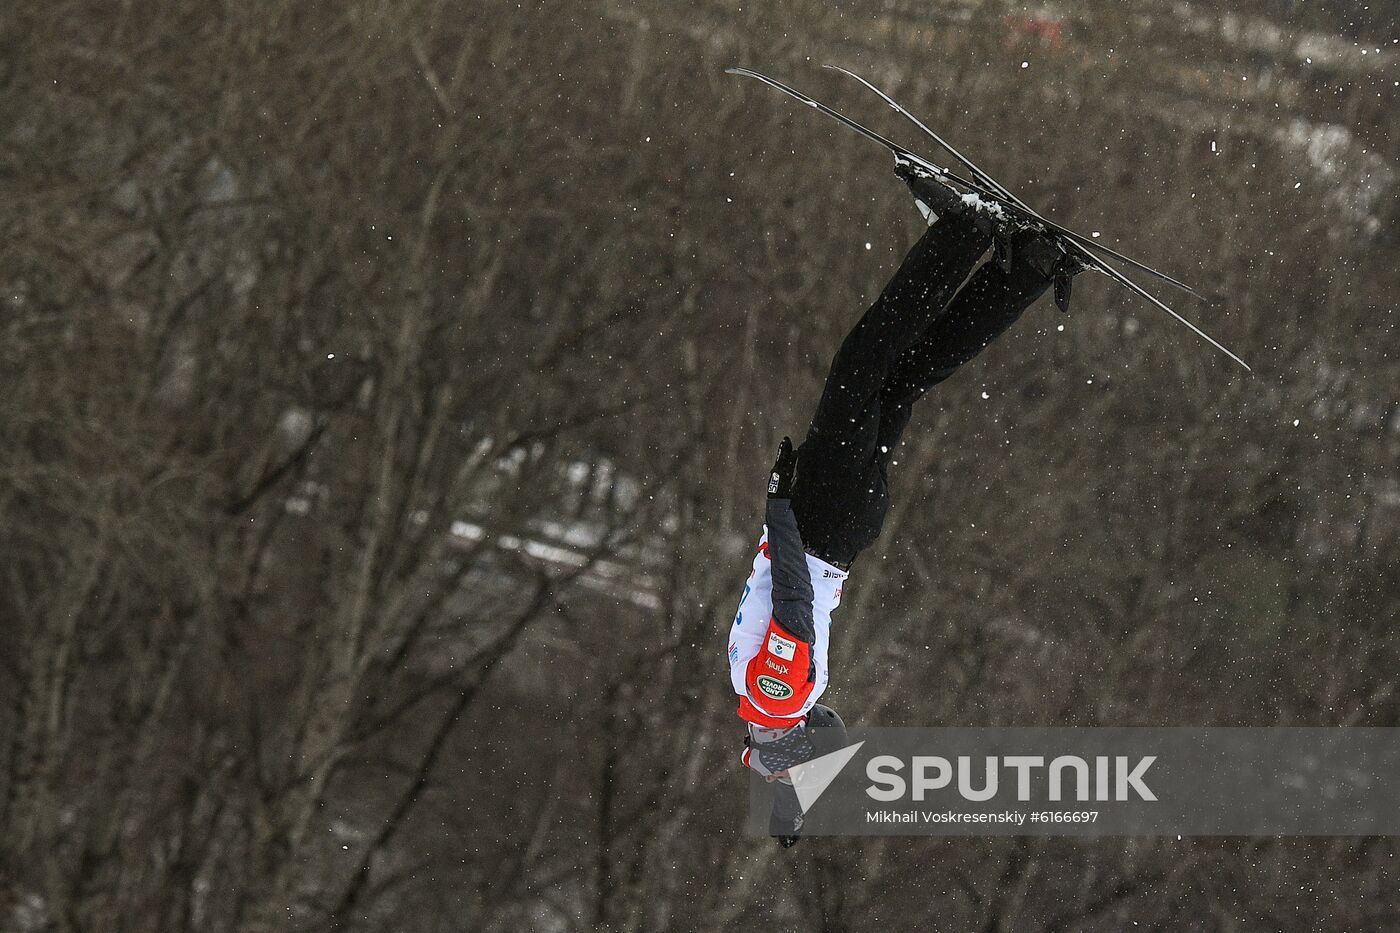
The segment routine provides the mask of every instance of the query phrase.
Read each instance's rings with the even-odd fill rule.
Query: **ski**
[[[834,119],[863,136],[883,146],[893,153],[914,162],[939,177],[952,179],[951,173],[887,138],[828,106],[770,77],[749,69],[735,66],[726,69],[726,73],[753,78],[790,96],[802,103]]]
[[[981,183],[1036,217],[1049,228],[1073,241],[1082,248],[1097,250],[1134,268],[1158,278],[1198,298],[1204,299],[1189,285],[1080,234],[1055,224],[1042,216],[978,166],[886,93],[865,78],[843,67],[832,64],[826,64],[822,67],[840,72],[858,81],[881,98],[886,104],[906,118],[955,158]]]
[[[1087,268],[1105,275],[1164,311],[1248,371],[1253,371],[1241,358],[1111,265],[1099,253],[1114,257],[1160,277],[1195,294],[1189,287],[1106,247],[1083,238],[1079,235],[1043,218],[919,121],[914,121],[979,179],[974,182],[928,160],[823,103],[766,75],[743,67],[729,67],[725,72],[755,79],[824,114],[883,147],[898,157],[908,160],[939,178],[988,198],[1025,222],[1061,236],[1074,248]],[[911,119],[915,118],[872,85],[850,72],[838,68],[880,94],[891,106]]]
[[[726,69],[728,73],[755,78],[832,118],[885,147],[896,155],[914,162],[939,177],[992,200],[1021,220],[1070,238],[1078,236],[1030,210],[994,183],[990,185],[965,179],[955,173],[924,158],[830,107],[777,80],[747,68],[733,67]],[[1089,249],[1110,253],[1114,251],[1088,240]]]

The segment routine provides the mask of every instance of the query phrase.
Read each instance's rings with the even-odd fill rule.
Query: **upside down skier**
[[[743,763],[770,780],[784,780],[788,768],[816,756],[811,727],[841,721],[817,702],[829,683],[829,628],[849,573],[860,553],[878,539],[889,505],[888,471],[915,402],[997,338],[1057,279],[1063,281],[1083,268],[1051,234],[1017,226],[993,203],[957,192],[909,161],[896,158],[896,172],[909,185],[929,225],[877,299],[849,333],[834,358],[806,438],[796,450],[785,437],[770,476],[765,527],[729,638],[728,656],[739,715],[748,728]],[[996,255],[967,277],[995,241]]]

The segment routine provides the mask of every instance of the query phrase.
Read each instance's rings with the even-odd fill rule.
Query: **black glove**
[[[771,469],[768,487],[768,498],[790,499],[797,468],[797,454],[789,437],[785,436],[780,445],[777,458]]]

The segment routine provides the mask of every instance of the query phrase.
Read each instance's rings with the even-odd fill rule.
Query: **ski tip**
[[[841,73],[860,81],[868,86],[871,85],[857,74],[842,66],[832,63],[825,63],[821,66],[825,69],[833,70]]]
[[[857,81],[881,97],[889,107],[897,112],[906,113],[900,105],[869,81],[858,74],[842,66],[826,62],[822,67],[836,71]]]
[[[1164,280],[1178,288],[1179,290],[1200,302],[1207,305],[1214,305],[1225,297],[1220,294],[1208,294],[1184,282],[1163,276]]]

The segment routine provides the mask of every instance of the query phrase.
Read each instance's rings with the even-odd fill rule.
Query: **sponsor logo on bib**
[[[797,646],[795,642],[782,637],[776,632],[769,632],[768,652],[773,655],[782,659],[790,661],[794,660]]]
[[[767,696],[776,700],[782,700],[791,697],[794,691],[790,686],[783,682],[767,675],[761,675],[756,678],[757,687]]]

